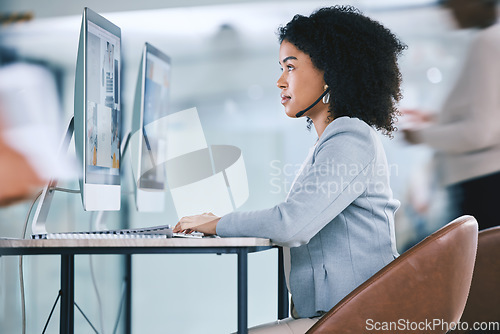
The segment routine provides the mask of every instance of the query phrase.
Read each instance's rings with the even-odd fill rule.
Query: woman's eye
[[[291,65],[287,65],[286,67],[288,72],[289,71],[290,71],[294,69],[295,68]],[[280,68],[281,72],[283,72],[283,68],[281,66]]]

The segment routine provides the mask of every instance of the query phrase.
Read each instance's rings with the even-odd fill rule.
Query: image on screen
[[[120,149],[121,136],[120,131],[121,118],[120,103],[120,38],[103,29],[89,20],[87,30],[87,43],[86,100],[86,138],[87,142],[85,156],[85,174],[87,183],[102,184],[120,184],[119,175],[120,162],[121,158]]]
[[[148,50],[146,54],[145,81],[144,94],[142,140],[140,159],[141,163],[141,176],[138,183],[138,187],[144,189],[154,189],[161,190],[165,189],[166,175],[166,169],[165,164],[160,162],[166,161],[164,157],[166,145],[166,134],[161,122],[156,122],[168,115],[170,80],[170,64],[168,60],[164,55],[160,58]]]

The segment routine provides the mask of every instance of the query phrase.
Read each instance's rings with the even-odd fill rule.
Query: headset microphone
[[[303,114],[315,106],[329,91],[329,88],[327,88],[317,100],[310,105],[310,106],[303,110],[297,113],[295,116],[297,118],[301,117]]]

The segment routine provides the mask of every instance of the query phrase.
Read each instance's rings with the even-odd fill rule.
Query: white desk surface
[[[47,240],[0,238],[0,248],[53,248],[98,247],[110,248],[131,247],[168,247],[186,248],[193,247],[270,247],[273,245],[269,239],[257,238],[203,238],[199,239],[191,238],[144,239],[51,239]]]

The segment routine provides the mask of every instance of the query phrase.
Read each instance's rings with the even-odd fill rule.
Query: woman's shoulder
[[[362,138],[368,140],[371,138],[371,134],[373,130],[367,123],[357,118],[345,116],[336,118],[336,119],[326,127],[322,137],[320,138],[320,142],[328,140],[335,136],[344,135],[344,136],[353,137],[351,136]]]
[[[374,134],[375,130],[365,122],[357,118],[346,117],[339,117],[327,126],[317,145],[317,152],[322,149],[330,150],[334,153],[339,154],[346,154],[353,156],[360,154],[364,156],[373,158],[375,154],[376,146]]]

